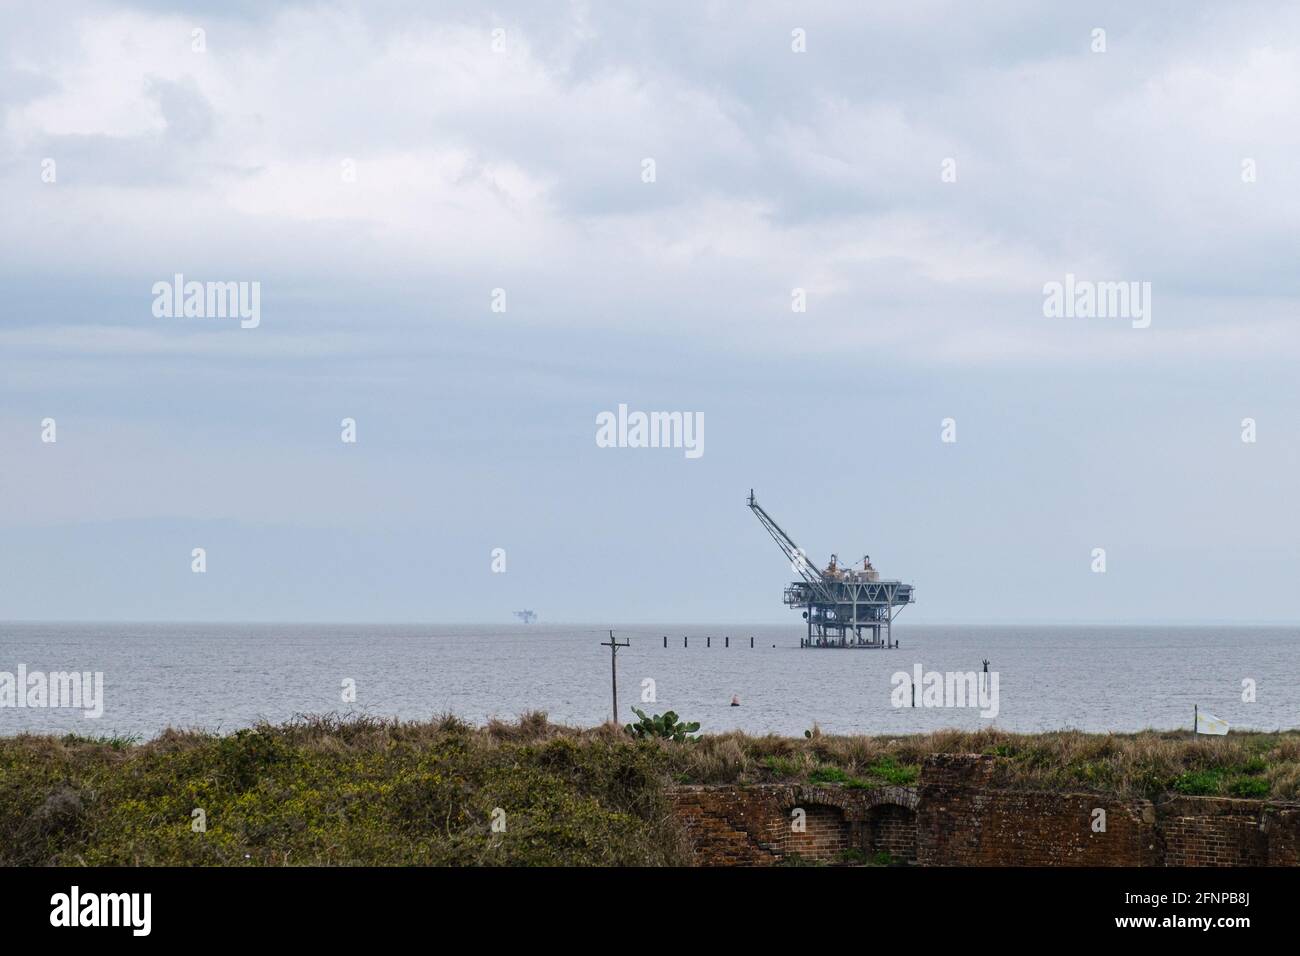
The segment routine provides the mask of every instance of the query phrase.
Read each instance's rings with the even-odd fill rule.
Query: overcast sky
[[[749,488],[815,560],[862,557],[918,588],[905,622],[1297,621],[1296,611],[1300,180],[1300,7],[1279,3],[818,3],[494,4],[353,3],[56,3],[0,5],[0,619],[387,620],[508,622],[524,606],[550,621],[798,622],[779,602],[790,569],[744,503]],[[705,451],[596,447],[596,415],[619,406],[702,414]],[[152,286],[179,273],[192,280],[261,283],[260,322],[154,316]],[[1044,315],[1044,284],[1079,279],[1151,283],[1150,322]],[[206,548],[207,573],[191,573],[193,548]],[[356,444],[341,442],[341,419],[356,419]],[[506,573],[492,572],[492,549],[506,550]]]

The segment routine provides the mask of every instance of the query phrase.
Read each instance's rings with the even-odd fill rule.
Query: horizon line
[[[628,621],[540,620],[527,624],[517,621],[496,620],[368,619],[322,620],[278,618],[249,619],[110,618],[28,618],[0,619],[0,625],[81,624],[258,625],[391,626],[430,626],[443,627],[508,625],[521,628],[544,626],[596,628],[641,627],[669,628],[676,627],[785,627],[782,623],[766,621]],[[967,621],[941,620],[894,626],[908,628],[945,627],[1190,627],[1300,627],[1300,620],[1239,620],[1139,619],[1117,620],[1086,619],[1082,620]],[[805,628],[802,622],[787,625],[802,632]]]

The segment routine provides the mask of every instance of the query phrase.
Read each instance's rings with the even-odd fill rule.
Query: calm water
[[[1189,727],[1195,703],[1242,728],[1300,727],[1300,628],[1148,627],[905,627],[894,628],[902,647],[894,650],[802,650],[797,627],[616,627],[617,636],[632,643],[618,654],[621,720],[630,718],[630,705],[675,711],[710,731],[730,729],[800,735],[816,721],[829,732],[892,733],[993,725],[1018,732],[1073,727],[1093,731]],[[264,719],[279,721],[301,714],[358,712],[420,720],[449,710],[474,722],[543,709],[559,722],[593,726],[610,715],[610,664],[604,629],[551,625],[459,626],[110,624],[0,624],[0,672],[86,670],[104,672],[105,714],[93,721],[75,710],[0,708],[0,733],[41,732],[154,735],[167,726],[230,730]],[[929,671],[978,671],[985,656],[999,676],[1000,714],[990,722],[971,709],[894,708],[890,705],[891,674],[920,662]],[[356,681],[357,703],[341,702],[341,681]],[[658,703],[641,704],[642,681],[653,680]],[[1257,702],[1242,702],[1242,679],[1256,681]],[[728,706],[734,693],[742,706]]]

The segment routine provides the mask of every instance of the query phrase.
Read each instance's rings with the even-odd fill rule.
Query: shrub
[[[852,779],[843,769],[833,766],[818,766],[808,774],[809,782],[815,784],[846,784]]]
[[[919,768],[914,765],[905,766],[900,764],[892,757],[886,756],[866,768],[869,774],[882,779],[895,786],[909,786],[915,784],[919,775]]]
[[[1219,793],[1222,781],[1222,770],[1199,770],[1186,772],[1175,779],[1172,785],[1172,789],[1179,793],[1190,795],[1215,795]]]
[[[1260,798],[1269,796],[1271,786],[1267,780],[1259,777],[1242,777],[1233,781],[1229,788],[1231,794],[1238,797]]]
[[[480,730],[447,718],[421,724],[362,719],[307,718],[281,726],[263,726],[224,736],[173,731],[145,744],[53,737],[0,737],[0,865],[529,865],[679,865],[691,859],[662,793],[671,749],[631,744],[623,734],[558,727],[530,714],[516,726]],[[507,812],[507,832],[493,833],[490,823],[498,806]],[[195,808],[205,810],[206,832],[190,829]]]

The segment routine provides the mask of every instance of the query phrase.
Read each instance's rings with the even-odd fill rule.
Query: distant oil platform
[[[530,624],[537,620],[537,615],[534,611],[527,609],[512,612],[515,617],[525,624]]]
[[[913,586],[897,580],[883,580],[866,556],[860,569],[839,567],[837,555],[832,554],[826,570],[819,570],[758,503],[751,488],[748,505],[790,561],[791,568],[803,578],[788,585],[784,593],[784,605],[802,609],[808,630],[806,639],[801,639],[800,647],[885,648],[897,646],[892,640],[892,620],[908,603],[914,603]]]

